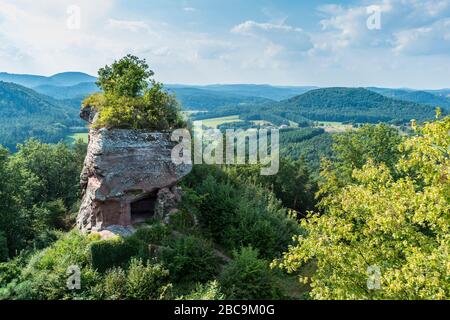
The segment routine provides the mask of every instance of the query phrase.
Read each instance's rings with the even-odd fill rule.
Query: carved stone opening
[[[155,207],[157,199],[157,193],[152,193],[141,198],[131,203],[130,206],[131,223],[134,224],[144,222],[149,219],[153,218],[155,215]]]

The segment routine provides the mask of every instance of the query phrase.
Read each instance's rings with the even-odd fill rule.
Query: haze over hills
[[[207,90],[194,87],[174,87],[169,85],[165,87],[169,92],[174,93],[176,97],[181,103],[184,110],[202,110],[211,111],[216,109],[216,108],[233,105],[242,105],[257,104],[272,101],[274,101],[263,97],[244,95],[236,94],[229,92],[223,92],[211,90]]]
[[[61,86],[46,84],[48,85],[41,85],[33,88],[36,92],[47,95],[53,97],[57,99],[71,99],[78,98],[78,100],[81,100],[93,93],[101,91],[94,82],[82,82],[74,85],[68,86]]]
[[[374,87],[370,87],[369,90],[373,91],[388,97],[394,98],[400,100],[408,101],[423,104],[430,105],[436,107],[438,106],[443,108],[450,109],[450,99],[445,93],[445,89],[443,90],[433,91],[437,93],[431,93],[431,91],[418,90],[418,91],[413,90],[397,89],[378,88]]]
[[[318,88],[313,86],[275,86],[271,85],[243,84],[214,84],[210,85],[199,86],[181,85],[168,85],[165,87],[172,88],[175,92],[181,88],[195,88],[211,92],[226,93],[243,96],[258,97],[280,101],[298,95],[302,94],[310,90]]]
[[[318,88],[314,86],[282,86],[247,84],[220,84],[202,85],[166,84],[165,88],[176,94],[183,106],[188,110],[201,109],[206,110],[236,104],[242,104],[261,103],[269,100],[280,101],[288,99]],[[99,90],[95,83],[96,77],[80,72],[62,72],[49,77],[37,75],[0,73],[0,81],[11,82],[30,88],[38,92],[52,97],[56,99],[62,99],[72,106],[77,107],[85,97]],[[439,106],[450,109],[450,89],[430,90],[398,89],[370,87],[366,88],[390,98],[434,106]]]
[[[63,86],[72,86],[84,82],[95,82],[96,78],[85,73],[79,72],[65,72],[56,74],[48,77],[44,76],[37,75],[23,74],[12,74],[2,72],[4,73],[0,73],[0,81],[9,82],[15,83],[29,88],[34,88],[40,86],[46,85]]]

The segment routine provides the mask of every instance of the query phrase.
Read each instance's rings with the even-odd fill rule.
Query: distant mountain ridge
[[[421,121],[433,119],[435,112],[435,107],[402,100],[393,99],[369,90],[362,88],[348,88],[336,87],[334,88],[328,88],[312,90],[302,95],[281,102],[281,107],[292,110],[296,109],[299,114],[311,120],[328,121],[348,121],[364,123],[391,122],[406,123],[413,119]]]
[[[44,85],[41,85],[33,88],[36,92],[50,96],[57,99],[72,99],[76,98],[83,99],[87,96],[93,93],[101,91],[94,82],[82,82],[77,84],[69,86]]]
[[[243,106],[234,106],[219,108],[206,114],[195,115],[196,120],[234,115],[239,115],[242,120],[264,120],[276,125],[289,124],[293,121],[301,126],[308,126],[313,121],[347,122],[356,123],[372,123],[385,122],[395,124],[407,124],[413,119],[419,121],[432,120],[435,116],[435,107],[402,100],[393,99],[363,88],[352,88],[337,87],[331,88],[315,89],[289,99],[278,102],[275,101]]]
[[[395,89],[379,88],[373,87],[369,87],[368,90],[384,95],[384,96],[400,100],[408,101],[417,103],[424,104],[436,107],[441,107],[450,110],[450,98],[445,95],[440,93],[446,90],[438,90],[434,93],[431,93],[435,91],[415,90]]]
[[[37,75],[23,74],[13,74],[2,72],[0,74],[0,81],[6,82],[10,82],[24,86],[30,88],[34,88],[40,86],[46,85],[61,86],[71,86],[76,85],[83,82],[95,82],[96,78],[85,73],[79,72],[65,72],[56,74],[48,77],[44,76]]]

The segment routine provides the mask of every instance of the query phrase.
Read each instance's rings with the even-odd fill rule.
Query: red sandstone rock
[[[98,130],[90,129],[88,151],[81,176],[81,184],[83,191],[83,199],[77,219],[78,227],[85,232],[104,230],[108,227],[116,225],[127,226],[153,216],[164,219],[166,214],[172,210],[180,200],[180,191],[175,186],[180,179],[190,172],[192,166],[182,165],[175,165],[171,160],[171,152],[176,142],[171,142],[169,133],[143,131],[139,130],[111,129],[102,128]],[[89,115],[83,115],[88,119]]]

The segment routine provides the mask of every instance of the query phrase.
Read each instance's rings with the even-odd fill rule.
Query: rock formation
[[[171,160],[171,153],[176,142],[171,142],[170,133],[122,129],[91,128],[89,134],[89,141],[88,150],[81,176],[81,185],[83,192],[83,198],[77,220],[78,227],[84,232],[101,231],[113,226],[129,226],[153,217],[157,217],[167,221],[168,215],[173,212],[181,197],[179,188],[175,185],[180,179],[190,172],[192,166],[184,165],[175,165]],[[84,109],[80,115],[84,119],[92,123],[96,116],[89,110]]]

